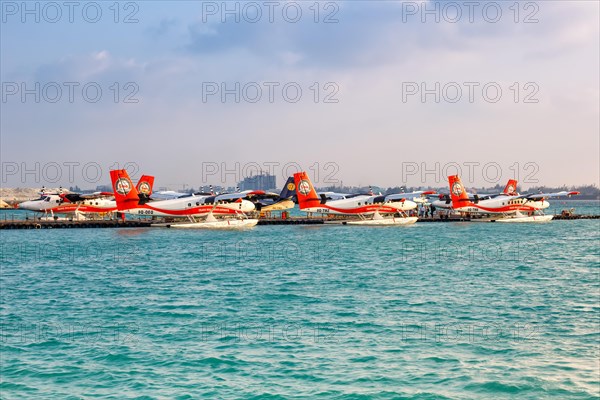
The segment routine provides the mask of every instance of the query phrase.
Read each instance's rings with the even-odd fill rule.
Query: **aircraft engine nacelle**
[[[452,208],[452,204],[451,202],[449,203],[444,200],[436,200],[431,203],[435,208],[444,209],[450,209]]]
[[[242,212],[251,212],[255,210],[255,205],[253,202],[246,200],[242,200],[241,209]]]
[[[226,208],[233,210],[240,211],[245,213],[254,211],[256,208],[253,202],[246,200],[242,199],[244,200],[227,203],[220,204],[219,207]]]
[[[550,203],[548,201],[544,200],[540,201],[536,201],[535,204],[535,208],[540,209],[545,209],[549,207],[550,205]]]

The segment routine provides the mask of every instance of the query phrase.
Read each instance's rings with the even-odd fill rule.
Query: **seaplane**
[[[292,198],[296,195],[294,179],[293,176],[288,178],[279,194],[275,193],[266,193],[263,195],[258,195],[251,198],[250,200],[254,202],[256,209],[262,213],[267,213],[273,211],[281,211],[294,208],[295,204]]]
[[[473,202],[478,202],[481,200],[486,200],[500,196],[504,195],[511,196],[518,195],[517,190],[517,180],[509,179],[505,187],[502,192],[498,193],[486,194],[475,194],[467,192],[469,199]],[[438,194],[438,200],[431,201],[431,204],[435,207],[439,209],[452,209],[452,202],[450,194]]]
[[[417,217],[408,217],[405,212],[416,208],[417,204],[409,199],[414,196],[426,195],[436,193],[429,191],[385,195],[363,194],[338,194],[329,196],[325,193],[318,195],[306,172],[299,172],[294,175],[297,196],[300,210],[309,213],[314,213],[353,216],[359,216],[359,220],[344,221],[349,225],[381,226],[386,225],[406,225],[415,223],[418,219]],[[393,216],[384,218],[385,214]]]
[[[192,194],[168,200],[141,202],[139,194],[130,179],[126,170],[111,170],[110,174],[118,211],[124,214],[150,216],[173,217],[181,217],[188,218],[189,223],[175,223],[164,225],[171,228],[222,229],[241,229],[250,228],[259,223],[257,219],[247,218],[246,213],[255,211],[255,205],[247,199],[257,195],[262,195],[265,191],[254,191],[217,195],[200,195]],[[216,219],[214,215],[226,217],[234,217],[229,219]],[[196,217],[204,217],[205,221],[196,221]]]
[[[74,193],[65,191],[61,188],[56,192],[48,192],[44,188],[39,192],[40,198],[33,200],[23,202],[18,204],[18,208],[26,210],[45,213],[45,219],[69,219],[82,220],[94,215],[100,215],[113,212],[117,210],[117,206],[112,192],[97,192],[89,194]],[[151,195],[154,181],[154,176],[143,175],[138,182],[137,189],[140,194],[140,201],[147,201]],[[68,214],[73,216],[67,218],[59,218],[53,214]]]
[[[293,200],[295,193],[294,177],[289,177],[283,188],[279,194],[254,190],[250,190],[240,191],[238,187],[235,193],[227,194],[227,193],[217,196],[218,200],[242,198],[249,200],[254,204],[256,210],[262,216],[273,211],[281,211],[294,208],[295,204]],[[242,229],[249,225],[254,226],[254,220],[249,221],[245,219],[239,220],[227,219],[227,224],[215,219],[213,215],[207,215],[206,220],[197,227],[216,229],[240,229],[236,226],[240,224]],[[178,224],[177,226],[173,225],[170,227],[183,228],[192,228],[196,226],[192,224]],[[188,195],[181,197],[188,197]]]
[[[459,176],[457,175],[448,176],[452,209],[458,212],[471,214],[490,215],[493,222],[547,222],[553,219],[553,215],[543,215],[543,210],[549,207],[548,198],[560,197],[578,195],[580,192],[572,191],[564,191],[553,193],[517,194],[514,192],[511,194],[501,194],[494,197],[483,199],[478,198],[474,199],[470,198],[465,189]]]

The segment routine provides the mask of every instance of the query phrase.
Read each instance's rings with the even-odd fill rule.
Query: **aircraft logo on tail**
[[[139,183],[138,188],[138,192],[142,194],[149,195],[151,190],[150,188],[150,184],[147,181],[143,181]]]
[[[298,190],[301,194],[306,195],[308,195],[309,194],[311,190],[311,186],[309,182],[308,181],[303,179],[303,180],[300,181],[298,185]]]
[[[281,200],[282,199],[289,199],[296,195],[296,186],[294,182],[294,177],[292,176],[290,177],[289,177],[284,185],[282,190],[279,196]]]
[[[455,196],[459,196],[463,193],[463,189],[462,185],[459,181],[455,181],[457,182],[454,182],[452,187],[452,191]]]
[[[517,192],[517,181],[513,179],[510,179],[507,184],[505,188],[503,193],[506,194],[511,195],[515,195]]]
[[[130,178],[120,177],[115,183],[115,184],[114,188],[116,192],[124,196],[128,195],[133,187],[132,182],[128,179]]]

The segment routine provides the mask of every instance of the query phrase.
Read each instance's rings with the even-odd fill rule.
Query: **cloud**
[[[115,57],[106,49],[98,50],[82,55],[71,55],[63,57],[54,62],[41,64],[34,72],[32,76],[22,76],[21,78],[28,80],[32,80],[43,83],[46,82],[64,82],[75,81],[79,82],[96,81],[100,81],[107,82],[111,80],[125,81],[130,80],[135,80],[144,69],[144,65],[131,58],[119,58]]]
[[[515,23],[511,14],[495,25],[478,15],[474,22],[421,22],[421,15],[406,16],[400,2],[338,2],[337,24],[314,23],[310,2],[303,3],[306,18],[294,24],[279,19],[273,23],[220,23],[220,16],[205,23],[194,10],[201,7],[189,1],[164,8],[152,3],[139,24],[126,27],[130,35],[103,37],[89,32],[96,27],[85,26],[65,37],[46,26],[47,38],[63,38],[41,43],[29,38],[28,45],[3,47],[3,80],[46,81],[99,81],[109,97],[112,82],[137,82],[139,104],[105,103],[48,104],[16,101],[3,105],[2,155],[26,159],[67,154],[145,162],[145,167],[168,181],[183,181],[197,186],[202,160],[231,163],[249,158],[258,161],[300,162],[307,169],[316,162],[338,162],[344,183],[374,182],[386,185],[400,184],[397,169],[384,167],[404,161],[468,160],[475,155],[479,161],[499,160],[506,169],[514,161],[540,161],[543,183],[585,183],[597,178],[598,86],[598,3],[539,2],[538,24]],[[407,81],[426,82],[498,82],[504,89],[503,101],[497,104],[460,102],[402,102],[402,84]],[[263,81],[299,82],[304,90],[303,100],[293,104],[280,100],[272,102],[221,101],[220,95],[205,103],[202,94],[203,82],[232,84]],[[521,89],[529,80],[539,84],[539,104],[514,103],[510,87],[518,81]],[[559,166],[555,165],[556,145],[569,136],[573,158]],[[325,82],[337,83],[339,104],[322,103]],[[310,86],[319,83],[321,101],[314,103]],[[44,145],[31,148],[30,142],[43,141]]]
[[[176,18],[162,18],[158,24],[150,26],[146,30],[150,35],[152,37],[156,39],[166,36],[176,28],[180,25],[180,20]]]
[[[465,2],[452,3],[460,5],[461,17],[457,18],[451,11],[446,11],[447,2],[421,2],[418,11],[413,12],[405,3],[393,2],[374,2],[365,7],[363,3],[343,2],[335,16],[337,23],[315,23],[307,6],[303,7],[306,17],[294,24],[278,18],[272,23],[263,20],[253,24],[242,19],[238,22],[231,19],[216,18],[207,22],[195,21],[188,26],[189,35],[188,42],[184,47],[189,53],[201,56],[221,54],[233,51],[245,51],[268,62],[286,64],[289,60],[279,55],[292,53],[299,56],[294,65],[306,68],[333,68],[337,69],[360,68],[401,61],[423,51],[452,51],[458,53],[477,52],[497,45],[498,49],[520,58],[534,54],[559,54],[575,46],[584,45],[598,36],[597,21],[590,17],[588,8],[579,6],[569,10],[578,24],[573,24],[571,18],[564,19],[564,4],[534,3],[537,8],[530,9],[522,5],[518,9],[511,3],[501,3],[498,20],[494,19],[495,8],[490,8],[484,3],[480,3],[471,11]]]

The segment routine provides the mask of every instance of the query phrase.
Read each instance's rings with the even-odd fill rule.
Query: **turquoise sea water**
[[[178,231],[165,229],[105,229],[1,231],[1,307],[0,398],[5,399],[128,399],[260,398],[419,399],[592,399],[600,397],[600,220],[580,220],[533,224],[442,223],[386,228],[335,226],[260,226],[249,232]]]

